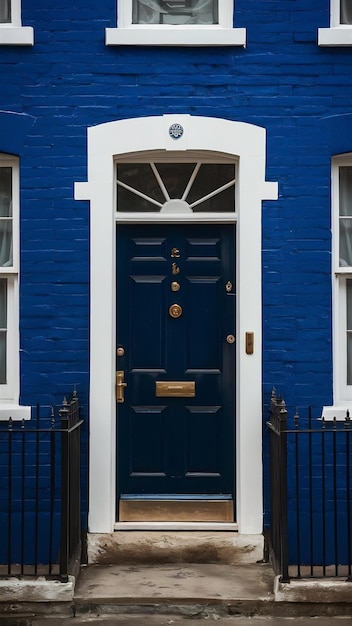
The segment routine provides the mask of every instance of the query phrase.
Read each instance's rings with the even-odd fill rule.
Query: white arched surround
[[[237,222],[237,318],[236,341],[237,348],[236,403],[236,499],[238,531],[244,534],[258,534],[262,532],[262,356],[261,343],[262,315],[261,278],[261,203],[263,199],[277,199],[277,183],[265,182],[266,131],[262,127],[220,119],[176,114],[123,120],[102,124],[88,129],[88,182],[75,183],[75,199],[90,201],[91,262],[90,357],[90,469],[89,532],[110,533],[114,528],[116,504],[116,436],[115,369],[115,296],[116,288],[115,265],[116,180],[115,159],[138,152],[163,151],[166,158],[170,151],[190,156],[191,151],[219,153],[233,158],[238,163],[236,189],[238,214],[195,214],[181,217],[182,221]],[[246,332],[254,332],[254,354],[246,354],[245,343]],[[169,129],[172,124],[181,124],[184,130],[182,137],[176,140],[170,137]],[[129,217],[129,221],[136,219],[160,221],[160,213]],[[177,216],[162,216],[162,221],[177,222]]]

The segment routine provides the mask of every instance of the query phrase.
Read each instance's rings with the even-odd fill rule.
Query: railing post
[[[69,413],[67,401],[65,397],[59,413],[61,420],[62,437],[61,442],[62,449],[61,452],[61,462],[62,466],[61,471],[61,530],[60,553],[60,577],[63,582],[67,582],[68,578],[69,544],[69,431]]]
[[[287,412],[285,403],[282,401],[282,405],[280,410],[279,417],[280,447],[280,530],[281,543],[280,547],[281,555],[280,562],[281,560],[281,582],[290,582],[290,579],[288,571],[288,539],[287,486],[287,435],[286,431],[287,421]]]

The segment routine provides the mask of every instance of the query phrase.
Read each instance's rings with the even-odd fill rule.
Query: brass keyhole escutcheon
[[[225,286],[226,292],[229,293],[232,291],[233,286],[231,282],[232,281],[228,281]]]
[[[169,308],[169,315],[174,318],[179,318],[182,314],[183,310],[181,306],[177,304],[172,304]]]
[[[226,339],[227,343],[232,344],[235,342],[235,336],[232,334],[228,334],[230,335],[227,335]]]
[[[174,292],[176,292],[180,290],[180,284],[177,282],[175,281],[171,283],[171,290]]]

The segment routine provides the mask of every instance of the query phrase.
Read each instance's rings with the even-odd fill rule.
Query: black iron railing
[[[65,399],[62,406],[57,412],[52,408],[47,415],[38,405],[34,411],[36,417],[28,421],[13,421],[11,417],[5,428],[0,428],[0,531],[2,539],[0,546],[0,576],[44,576],[53,577],[65,582],[70,574],[76,574],[80,563],[81,542],[80,487],[80,427],[82,423],[76,392],[68,403]]]
[[[273,563],[283,582],[295,577],[343,577],[352,582],[352,480],[351,476],[352,460],[352,425],[348,411],[343,420],[326,420],[314,415],[310,407],[305,417],[300,417],[297,411],[290,419],[284,401],[276,396],[274,391],[272,396],[268,426],[270,434],[270,550]]]

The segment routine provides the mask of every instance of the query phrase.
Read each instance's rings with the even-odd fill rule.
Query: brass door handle
[[[124,388],[128,386],[126,382],[124,382],[124,371],[117,371],[116,374],[116,398],[118,403],[123,403],[125,399],[124,396]]]

